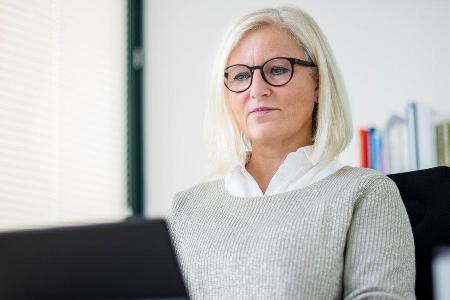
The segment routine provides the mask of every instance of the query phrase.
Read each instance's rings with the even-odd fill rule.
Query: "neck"
[[[247,171],[249,172],[258,184],[264,194],[270,182],[270,181],[289,153],[295,152],[298,148],[313,144],[311,142],[307,142],[299,143],[300,142],[271,144],[270,145],[252,142],[252,151],[251,156],[246,166]]]

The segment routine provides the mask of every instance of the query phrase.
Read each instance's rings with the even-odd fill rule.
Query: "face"
[[[273,143],[291,143],[306,145],[311,144],[312,134],[312,113],[315,101],[318,97],[318,90],[317,81],[314,77],[311,68],[298,65],[294,65],[293,77],[287,84],[279,87],[272,86],[263,80],[259,69],[254,71],[252,86],[241,94],[228,91],[227,99],[229,107],[236,122],[240,129],[252,143],[268,144]],[[306,60],[306,56],[304,52],[286,31],[276,26],[267,26],[250,32],[245,35],[231,53],[227,65],[242,64],[250,66],[260,65],[273,57],[291,57]]]

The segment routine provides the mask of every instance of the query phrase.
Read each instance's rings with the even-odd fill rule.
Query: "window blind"
[[[74,1],[42,0],[0,0],[0,230],[67,223],[81,223],[121,219],[129,215],[126,200],[126,0],[88,0]]]

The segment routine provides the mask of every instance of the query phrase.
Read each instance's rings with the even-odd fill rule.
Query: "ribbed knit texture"
[[[415,267],[414,244],[411,226],[397,187],[389,178],[375,171],[360,168],[344,167],[333,174],[304,188],[275,195],[247,198],[233,196],[227,193],[222,179],[197,185],[176,195],[168,221],[172,237],[190,295],[195,299],[414,299]]]

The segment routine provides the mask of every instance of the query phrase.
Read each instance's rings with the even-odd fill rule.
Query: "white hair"
[[[281,7],[258,10],[244,16],[231,27],[221,47],[214,65],[210,93],[205,118],[205,137],[208,149],[208,158],[212,168],[211,175],[222,175],[228,172],[238,164],[243,164],[247,158],[247,151],[251,151],[251,146],[237,125],[227,104],[227,91],[224,85],[223,73],[230,55],[246,32],[270,25],[276,25],[287,30],[306,54],[317,66],[319,85],[318,107],[313,110],[313,151],[311,157],[314,162],[324,161],[328,162],[334,159],[345,149],[352,139],[352,122],[346,93],[342,78],[327,40],[316,23],[308,14],[297,8],[289,7]]]

